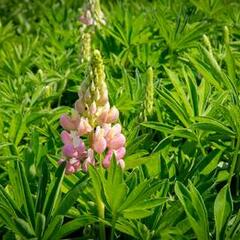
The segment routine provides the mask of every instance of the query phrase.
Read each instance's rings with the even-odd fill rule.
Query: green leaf
[[[67,214],[68,211],[73,205],[80,195],[81,192],[83,192],[84,188],[87,186],[88,178],[86,175],[85,178],[80,180],[80,182],[79,182],[69,191],[68,192],[61,201],[54,214],[55,215],[63,215]]]
[[[63,216],[57,215],[59,216],[54,217],[48,226],[42,238],[42,240],[54,240],[59,238],[57,238],[58,232],[61,228],[63,221],[64,216]]]
[[[86,226],[90,224],[97,222],[97,218],[93,216],[91,216],[85,215],[87,216],[82,216],[75,218],[75,219],[68,222],[62,225],[62,226],[56,237],[56,239],[61,239],[66,236],[67,236],[75,231],[80,229],[81,227]]]
[[[31,224],[30,224],[24,220],[20,218],[16,218],[14,219],[15,225],[16,227],[21,234],[25,239],[29,239],[35,237],[35,233],[31,226]]]
[[[123,211],[123,216],[128,219],[139,219],[147,217],[151,215],[152,213],[153,215],[153,211],[151,210],[127,210],[129,209]]]
[[[189,186],[190,190],[187,189],[182,183],[178,182],[176,182],[175,187],[175,192],[181,203],[185,211],[190,224],[194,231],[198,240],[209,239],[209,235],[207,211],[204,203],[202,198],[200,194],[191,182],[190,182]]]
[[[22,217],[23,215],[19,209],[18,208],[16,204],[11,198],[9,195],[1,185],[0,186],[0,200],[1,204],[8,208],[9,213],[12,212],[13,216],[15,216]]]
[[[46,221],[46,217],[42,214],[38,212],[37,211],[36,218],[36,224],[35,231],[38,238],[39,238],[40,240],[43,235],[45,228]]]
[[[100,199],[101,199],[101,198],[102,189],[101,178],[98,171],[92,166],[90,164],[89,169],[89,174],[91,178],[93,185],[94,190],[97,198]]]
[[[220,191],[217,196],[214,203],[214,215],[216,230],[216,239],[219,240],[224,240],[224,232],[226,228],[227,222],[231,214],[233,209],[233,205],[230,191],[228,185],[225,185]]]
[[[215,119],[208,117],[199,117],[195,118],[195,119],[200,122],[192,125],[193,128],[195,128],[206,131],[211,132],[216,132],[223,135],[235,136],[235,133],[229,128],[223,124],[219,121]]]
[[[102,179],[103,187],[106,199],[108,204],[112,211],[112,214],[114,217],[117,211],[124,201],[126,197],[127,193],[127,186],[123,179],[123,171],[119,165],[117,165],[117,161],[114,157],[111,161],[111,165],[109,170],[108,168],[108,172],[107,177],[106,177]]]
[[[48,222],[51,216],[53,211],[56,204],[56,202],[60,193],[61,185],[64,178],[65,168],[65,164],[61,164],[57,170],[55,174],[55,179],[50,185],[47,194],[44,204],[43,211],[44,215],[47,216],[47,222]]]
[[[35,212],[33,200],[32,195],[30,189],[29,182],[26,176],[26,174],[23,166],[22,163],[21,163],[17,161],[16,163],[16,167],[18,175],[18,179],[19,181],[18,183],[20,187],[23,201],[24,207],[24,208],[29,219],[30,220],[33,227],[35,226]]]
[[[9,137],[16,146],[18,145],[23,137],[24,134],[26,130],[26,125],[25,118],[18,113],[19,114],[12,115],[15,117],[13,117],[11,122],[10,125],[9,133]]]
[[[157,161],[159,160],[159,152],[146,156],[143,156],[147,154],[146,153],[142,154],[138,154],[138,153],[128,156],[125,158],[126,168],[127,169],[135,168],[136,167],[140,165],[148,163],[148,162]]]

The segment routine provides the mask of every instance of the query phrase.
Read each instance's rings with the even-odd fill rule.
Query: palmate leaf
[[[162,132],[166,134],[171,134],[171,136],[177,136],[175,137],[185,138],[189,139],[193,141],[197,141],[197,137],[193,131],[191,129],[182,127],[177,125],[175,127],[170,125],[164,124],[160,122],[155,122],[151,121],[148,122],[140,124],[142,125],[149,128]]]
[[[130,155],[125,158],[126,167],[124,168],[129,169],[134,168],[141,165],[142,164],[148,164],[146,163],[158,161],[159,157],[159,153],[157,152],[150,155],[145,151],[142,152]]]
[[[160,190],[162,186],[165,183],[162,181],[156,181],[149,179],[151,180],[146,180],[141,183],[134,188],[127,196],[126,200],[124,202],[120,207],[118,210],[119,212],[130,209],[144,209],[144,202],[147,199],[159,190]],[[158,199],[159,201],[159,205],[166,201],[168,199],[164,198]],[[146,209],[150,206],[151,202],[146,202],[145,209]],[[156,202],[153,203],[156,204]]]
[[[26,123],[25,118],[18,113],[13,116],[13,117],[10,124],[9,135],[9,139],[17,146],[20,142],[21,141],[26,130]]]
[[[175,187],[175,192],[179,199],[185,211],[190,224],[194,231],[198,240],[209,239],[209,226],[207,212],[204,202],[199,192],[198,191],[190,181],[189,184],[189,190],[180,182],[176,182]]]
[[[190,124],[190,117],[184,107],[182,107],[181,102],[180,104],[177,98],[180,97],[173,94],[175,93],[171,92],[165,88],[160,91],[157,91],[158,94],[165,105],[169,107],[176,116],[181,122],[184,127],[188,127]]]
[[[193,128],[206,131],[207,132],[216,132],[223,135],[227,135],[231,137],[233,137],[235,136],[235,132],[231,130],[228,126],[224,125],[223,123],[216,119],[209,117],[196,117],[195,120],[199,122],[192,125]]]
[[[127,186],[123,178],[123,172],[121,168],[117,164],[115,159],[112,159],[111,164],[111,166],[108,172],[106,177],[102,176],[101,180],[102,179],[104,194],[107,204],[111,210],[112,212],[113,218],[115,218],[119,208],[125,200],[127,193]]]
[[[177,74],[171,70],[167,68],[165,68],[165,70],[167,73],[170,80],[173,85],[175,90],[176,90],[177,94],[181,100],[183,104],[183,108],[184,107],[186,112],[187,112],[189,116],[193,116],[194,113],[192,108],[188,100],[187,96],[183,87],[183,84],[179,79]]]

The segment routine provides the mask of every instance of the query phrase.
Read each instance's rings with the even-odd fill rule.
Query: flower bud
[[[89,111],[90,109],[90,114],[94,115],[97,111],[97,108],[96,103],[94,100],[93,103],[91,105]]]
[[[85,104],[82,98],[79,98],[75,103],[75,110],[79,113],[81,114],[82,113],[85,111]]]

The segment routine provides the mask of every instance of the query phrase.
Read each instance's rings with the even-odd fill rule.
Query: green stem
[[[116,222],[116,216],[114,212],[113,214],[112,223],[111,234],[111,238],[109,239],[114,240],[115,224]]]
[[[238,137],[237,140],[236,149],[234,153],[233,160],[232,164],[231,165],[230,172],[228,180],[228,185],[230,189],[230,187],[232,178],[234,174],[234,172],[236,165],[238,157],[238,153],[240,148],[240,137]]]
[[[102,201],[100,200],[102,199],[97,198],[96,201],[97,199],[96,203],[97,203],[98,214],[99,218],[104,219],[105,216],[104,215],[105,207]],[[99,228],[100,240],[105,240],[105,228],[104,223],[100,222],[99,224]]]

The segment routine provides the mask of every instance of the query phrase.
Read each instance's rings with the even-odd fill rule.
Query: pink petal
[[[75,168],[74,167],[74,166],[69,163],[67,163],[66,168],[66,174],[71,174],[76,172]]]
[[[108,113],[107,119],[107,123],[111,123],[115,122],[118,118],[119,117],[119,113],[118,109],[114,106],[113,106]]]
[[[78,128],[78,132],[80,135],[81,136],[86,134],[92,131],[92,128],[87,119],[83,118],[81,118]]]
[[[126,139],[124,135],[122,134],[120,134],[118,135],[111,140],[109,141],[108,146],[111,149],[117,150],[118,149],[124,146],[124,145],[126,141]]]
[[[72,139],[70,134],[66,131],[64,131],[66,130],[62,131],[61,135],[61,139],[64,144],[71,144],[72,143]]]
[[[126,154],[126,150],[125,147],[122,147],[114,151],[117,161],[118,160],[122,159],[125,155]]]
[[[63,146],[63,154],[67,157],[77,157],[78,153],[75,149],[73,145],[71,144],[67,144]]]
[[[102,162],[102,166],[107,169],[108,168],[110,167],[112,154],[113,154],[113,150],[109,150],[106,155]]]
[[[101,138],[96,139],[93,144],[93,147],[96,152],[100,154],[103,153],[107,146],[107,143],[105,139],[103,138],[105,137],[101,137]]]
[[[71,130],[75,130],[75,126],[70,117],[64,114],[60,117],[60,123],[63,128],[69,131]]]

